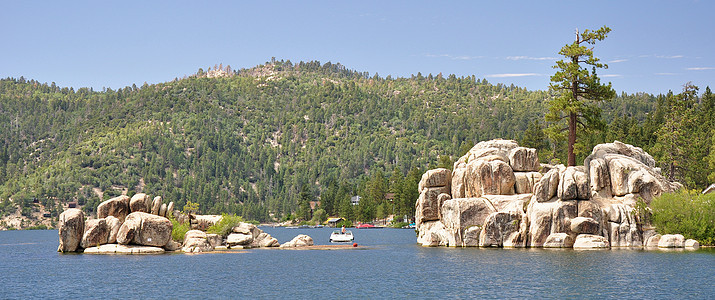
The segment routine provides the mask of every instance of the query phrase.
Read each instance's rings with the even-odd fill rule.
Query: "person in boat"
[[[345,234],[346,232],[345,226],[343,224],[341,231],[342,234]]]

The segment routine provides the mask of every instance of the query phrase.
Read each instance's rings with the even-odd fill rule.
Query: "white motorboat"
[[[335,230],[331,233],[330,237],[330,241],[333,242],[349,242],[353,241],[354,238],[352,232],[348,230],[343,233],[339,230]]]

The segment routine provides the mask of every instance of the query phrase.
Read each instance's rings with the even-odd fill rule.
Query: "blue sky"
[[[665,94],[668,90],[679,92],[687,81],[699,86],[715,86],[715,1],[685,1],[353,1],[137,1],[0,1],[0,25],[3,41],[0,45],[0,77],[21,77],[73,87],[92,87],[96,90],[168,81],[220,63],[236,68],[248,68],[264,63],[274,57],[294,62],[312,60],[338,62],[357,71],[404,77],[419,73],[467,76],[474,75],[494,83],[514,84],[533,90],[546,90],[560,47],[573,41],[575,29],[596,29],[606,24],[613,30],[607,39],[595,45],[595,54],[611,67],[599,72],[603,81],[612,82],[616,92]]]

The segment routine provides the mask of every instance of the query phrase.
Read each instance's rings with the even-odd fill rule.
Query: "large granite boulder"
[[[513,149],[519,147],[515,141],[498,139],[478,143],[463,156],[458,159],[454,164],[451,183],[451,194],[452,198],[457,198],[478,197],[485,194],[514,194],[514,177],[513,170],[510,164],[510,155]],[[527,166],[531,162],[528,157],[528,151],[516,151],[514,155],[514,163]]]
[[[553,211],[551,233],[558,233],[560,232],[571,233],[571,220],[577,217],[578,212],[577,203],[579,202],[572,200],[564,201],[558,200],[560,201],[556,201],[555,206]]]
[[[299,235],[295,237],[290,241],[280,245],[280,248],[285,248],[300,247],[311,246],[314,244],[313,240],[310,236],[302,234]]]
[[[451,184],[451,171],[442,167],[437,169],[429,170],[423,174],[418,186],[418,191],[421,193],[425,188],[440,187],[449,187]]]
[[[531,200],[527,209],[527,217],[529,221],[528,244],[531,247],[542,247],[546,242],[548,237],[551,233],[553,214],[554,209],[557,205],[557,201],[549,202],[539,202]]]
[[[591,189],[599,198],[609,198],[613,196],[624,196],[628,194],[637,194],[647,203],[664,192],[672,192],[682,187],[680,183],[668,181],[655,166],[655,160],[640,148],[616,141],[613,143],[601,144],[594,147],[592,154],[587,157],[585,161],[586,170],[590,177]]]
[[[489,201],[483,198],[460,198],[447,200],[442,205],[442,217],[441,221],[449,232],[449,236],[455,236],[454,242],[449,244],[457,246],[464,242],[465,230],[473,226],[477,226],[481,227],[488,216],[496,211]]]
[[[253,241],[250,246],[253,247],[279,247],[280,245],[276,238],[272,237],[271,235],[264,232],[261,232],[257,237],[253,239]]]
[[[480,247],[504,247],[505,241],[509,241],[509,246],[517,247],[521,246],[520,240],[525,241],[525,236],[523,239],[519,239],[519,235],[523,234],[520,230],[520,225],[522,218],[522,214],[513,212],[495,212],[487,217],[480,233],[479,242]]]
[[[58,227],[59,239],[59,243],[58,252],[72,252],[77,251],[83,236],[85,225],[84,213],[80,209],[72,208],[66,210],[60,214]]]
[[[164,250],[169,251],[176,251],[181,249],[182,245],[182,244],[172,239],[163,247]]]
[[[151,213],[155,215],[160,215],[159,213],[162,203],[162,198],[161,196],[157,196],[152,200]]]
[[[639,229],[634,206],[623,204],[612,204],[606,208],[606,213],[608,217],[607,229],[610,240],[610,245],[613,247],[643,247],[643,242],[642,233]]]
[[[249,234],[236,233],[232,233],[227,236],[226,243],[229,247],[250,245],[253,241],[253,236]]]
[[[469,162],[466,166],[466,173],[464,177],[465,197],[479,197],[483,195],[509,195],[514,194],[514,187],[516,179],[513,171],[507,162],[497,159],[489,160],[483,159],[480,159]]]
[[[170,218],[174,217],[174,203],[172,200],[167,206],[165,217]]]
[[[561,173],[561,177],[559,181],[558,190],[558,197],[562,200],[590,199],[590,191],[588,183],[588,178],[585,173],[583,167],[567,167],[563,173]]]
[[[479,159],[490,157],[496,157],[505,162],[509,162],[509,155],[512,149],[519,147],[516,141],[512,140],[494,139],[495,140],[483,141],[478,143],[467,152],[464,156],[460,157],[456,163],[467,163]]]
[[[256,239],[263,231],[253,224],[244,222],[240,222],[238,225],[232,228],[232,232],[234,233],[238,233],[248,235],[253,239]]]
[[[644,245],[645,248],[651,248],[651,249],[659,247],[658,246],[658,244],[662,236],[663,235],[657,234],[654,235],[649,237],[645,240]]]
[[[221,221],[222,217],[221,215],[193,215],[195,224],[195,229],[192,225],[192,229],[202,230],[204,231],[208,229],[208,228]]]
[[[111,216],[106,216],[108,217],[104,218],[107,226],[109,230],[109,236],[107,242],[108,244],[112,244],[116,243],[116,240],[118,232],[122,224],[120,220],[118,218]]]
[[[214,249],[208,240],[206,233],[200,230],[190,230],[186,232],[184,240],[182,246],[182,251],[188,253],[208,252]]]
[[[687,239],[684,244],[685,249],[686,248],[693,249],[698,249],[700,246],[699,242],[697,240],[691,239]]]
[[[555,233],[550,235],[546,239],[545,243],[543,245],[544,248],[572,248],[575,241],[573,236],[566,233]]]
[[[579,234],[596,234],[596,235],[600,234],[600,224],[595,220],[591,218],[583,217],[577,217],[572,219],[570,223],[570,229],[572,233]]]
[[[597,235],[582,234],[577,236],[574,242],[573,247],[575,249],[587,250],[590,249],[609,249],[609,242],[605,237]]]
[[[90,219],[85,221],[85,228],[80,247],[85,248],[107,244],[110,234],[110,230],[106,223],[105,219]]]
[[[604,224],[603,211],[600,206],[596,203],[592,201],[587,201],[577,201],[578,211],[578,217],[581,217],[593,219],[598,225],[599,229],[592,234],[602,235]]]
[[[117,218],[122,222],[123,222],[125,218],[130,212],[130,198],[125,195],[115,197],[105,201],[99,204],[97,208],[97,218],[105,218],[108,216],[113,216]]]
[[[517,194],[515,195],[483,195],[482,198],[486,199],[493,207],[495,211],[504,212],[513,212],[524,213],[526,209],[528,204],[532,197],[532,194]]]
[[[173,224],[166,218],[143,212],[134,212],[129,214],[120,228],[116,238],[119,244],[131,244],[162,247],[171,239]]]
[[[440,194],[444,194],[449,193],[450,189],[446,187],[432,187],[426,188],[421,192],[416,204],[416,215],[417,223],[425,222],[428,221],[439,220],[440,216],[440,210],[442,205],[439,201],[446,198],[445,197],[439,198]]]
[[[512,169],[517,172],[528,172],[537,171],[540,169],[540,165],[536,149],[530,148],[520,147],[516,147],[511,150],[509,154],[509,162]]]
[[[167,210],[167,205],[166,203],[162,203],[160,207],[159,213],[158,215],[163,217],[167,217],[168,218],[167,214],[166,216]]]
[[[667,234],[662,236],[658,243],[658,247],[661,248],[683,248],[685,245],[685,240],[683,235],[677,234]]]
[[[515,193],[520,194],[532,194],[534,191],[534,187],[541,179],[543,177],[541,173],[537,172],[514,172],[515,178]]]
[[[208,241],[212,248],[216,249],[215,248],[222,245],[223,243],[223,238],[221,235],[215,234],[207,234],[206,236]]]
[[[434,246],[457,246],[457,240],[455,237],[453,232],[447,229],[441,221],[430,221],[421,223],[417,226],[418,232],[417,239],[417,243],[423,246],[431,247]]]
[[[556,196],[559,189],[559,182],[560,180],[559,169],[555,168],[550,170],[542,176],[540,180],[535,183],[533,190],[534,195],[536,201],[541,202],[545,202],[549,201]]]
[[[130,210],[132,213],[135,212],[146,212],[146,213],[150,212],[151,208],[151,204],[149,196],[143,193],[137,193],[131,197],[129,204]]]
[[[452,178],[451,187],[451,194],[452,198],[464,198],[466,194],[465,189],[464,182],[464,178],[466,171],[466,163],[462,162],[461,163],[455,162],[454,167],[451,178]]]
[[[479,245],[479,237],[481,232],[482,226],[470,226],[464,230],[463,238],[463,242],[462,243],[464,247],[478,247]]]

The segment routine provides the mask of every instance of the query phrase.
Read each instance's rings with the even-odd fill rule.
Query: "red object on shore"
[[[371,228],[375,228],[375,226],[374,225],[365,223],[366,224],[361,224],[357,226],[355,227],[359,229]]]
[[[357,243],[353,243],[353,247],[357,247],[359,245]]]

